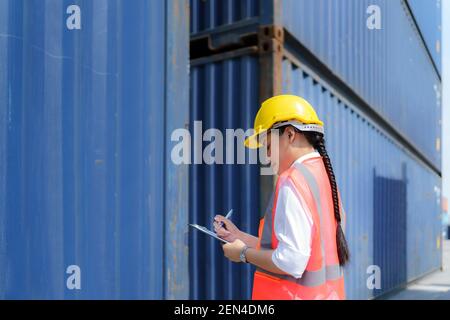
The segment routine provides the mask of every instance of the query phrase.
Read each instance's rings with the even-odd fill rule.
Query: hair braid
[[[341,218],[340,209],[337,186],[336,180],[332,166],[331,161],[328,155],[325,145],[325,141],[321,133],[309,132],[302,132],[313,147],[317,149],[322,158],[329,180],[331,188],[334,211],[334,216],[337,222],[336,237],[336,241],[339,263],[342,266],[348,262],[349,258],[349,251],[346,239],[343,231],[341,225]]]
[[[348,262],[350,255],[348,245],[343,231],[341,225],[341,220],[340,209],[337,186],[336,180],[332,166],[331,161],[329,157],[325,146],[325,142],[323,134],[315,132],[301,131],[294,127],[295,131],[300,132],[304,135],[308,142],[318,151],[322,158],[329,180],[331,188],[334,211],[334,216],[336,220],[337,224],[336,233],[336,238],[337,252],[340,266],[344,266]],[[285,130],[289,125],[288,125],[279,128],[282,135]]]

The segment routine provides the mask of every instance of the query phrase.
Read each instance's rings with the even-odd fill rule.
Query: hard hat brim
[[[324,134],[323,123],[319,124],[304,124],[299,122],[295,120],[287,121],[280,122],[271,127],[275,129],[282,126],[291,125],[303,132],[308,131],[312,132],[316,132]],[[261,137],[267,133],[268,129],[263,129],[246,138],[243,144],[247,147],[251,149],[255,149],[259,148],[263,146],[259,141]]]
[[[252,149],[257,149],[263,146],[258,140],[258,135],[259,137],[260,133],[256,133],[250,136],[246,139],[245,138],[244,144],[247,148]]]

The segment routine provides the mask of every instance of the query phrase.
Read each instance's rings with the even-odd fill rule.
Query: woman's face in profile
[[[269,132],[263,142],[263,144],[266,149],[267,156],[270,163],[272,169],[275,174],[280,174],[286,170],[289,167],[287,154],[289,147],[289,139],[287,138],[286,129],[282,135],[279,130],[275,129]]]

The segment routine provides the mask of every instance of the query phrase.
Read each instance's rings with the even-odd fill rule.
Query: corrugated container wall
[[[285,59],[283,63],[283,92],[295,94],[305,97],[314,107],[324,122],[326,129],[326,141],[347,215],[346,233],[352,257],[349,266],[345,269],[347,296],[351,299],[367,298],[381,294],[433,270],[440,266],[440,210],[439,199],[440,177],[423,163],[407,151],[360,111],[358,107],[349,102],[330,84],[322,80],[301,64]],[[368,276],[367,268],[372,265],[380,266],[382,274],[381,289],[370,292],[365,284]]]
[[[174,129],[188,124],[188,2],[180,0],[167,2],[139,0],[120,1],[1,0],[0,5],[0,297],[29,299],[126,298],[186,298],[188,294],[187,257],[187,167],[174,167],[167,158],[166,137]]]
[[[288,31],[349,86],[357,94],[413,144],[436,168],[440,168],[441,160],[441,145],[440,136],[441,128],[440,79],[413,20],[410,11],[403,0],[354,0],[336,1],[282,0],[282,16],[283,24]],[[379,29],[369,29],[366,25],[370,15],[365,12],[374,13],[370,6],[378,6],[381,24]],[[424,129],[418,131],[418,126]]]
[[[190,0],[191,11],[190,28],[192,34],[196,34],[214,28],[231,24],[236,22],[253,18],[258,18],[260,10],[260,0],[230,0],[226,1],[220,0],[211,0],[207,1],[201,0]]]
[[[251,128],[258,106],[258,88],[259,70],[257,56],[242,56],[236,58],[191,66],[191,132],[194,132],[194,122],[201,122],[202,129],[206,136],[209,129],[218,129],[225,135],[226,129]],[[225,148],[226,140],[213,144],[218,148],[224,147],[223,159],[216,160],[226,164],[192,164],[190,172],[190,220],[195,223],[211,227],[215,214],[225,215],[229,210],[233,209],[232,221],[241,229],[256,235],[260,213],[260,199],[258,182],[259,176],[259,169],[257,165],[236,164],[238,152],[244,146],[238,146],[236,138],[232,149]],[[205,235],[194,232],[190,234],[191,299],[250,299],[253,269],[248,265],[230,263],[223,255],[221,244]],[[204,141],[200,150],[200,158],[205,147],[212,142]],[[234,164],[227,164],[232,158]],[[192,153],[197,153],[195,147]]]
[[[199,38],[209,35],[211,41],[239,38],[240,33],[249,34],[256,20],[255,35],[261,37],[259,27],[279,21],[284,29],[283,50],[280,77],[274,77],[274,87],[280,83],[280,93],[291,93],[303,96],[312,103],[325,123],[327,144],[347,214],[347,236],[351,252],[351,261],[345,272],[347,298],[365,299],[378,296],[440,267],[441,263],[440,232],[440,78],[412,17],[410,7],[402,0],[362,1],[358,0],[332,1],[319,0],[245,1],[246,6],[259,9],[257,13],[244,16],[234,14],[236,2],[230,1],[191,1],[191,39],[196,46]],[[206,121],[209,128],[215,124],[220,128],[249,128],[259,106],[252,105],[267,93],[261,92],[262,85],[270,77],[261,70],[266,67],[261,59],[261,47],[251,54],[253,42],[240,48],[215,50],[193,61],[191,80],[191,120]],[[191,187],[199,177],[199,186],[192,189],[205,191],[205,197],[196,191],[191,193],[191,217],[207,224],[217,211],[224,212],[237,201],[239,208],[253,208],[236,216],[238,227],[255,235],[259,218],[265,209],[255,205],[256,196],[249,196],[248,179],[254,179],[253,186],[261,188],[254,165],[238,168],[198,165],[191,172]],[[233,266],[226,261],[217,245],[207,243],[207,255],[202,248],[205,244],[191,242],[191,266],[208,265],[200,271],[191,267],[191,298],[249,298],[251,281],[248,267]],[[369,30],[366,25],[367,9],[370,4],[380,6],[383,24],[382,30]],[[382,274],[381,290],[367,287],[368,276],[374,271],[373,266],[380,267]],[[241,83],[249,79],[248,70],[252,71],[255,88]],[[252,174],[233,176],[240,169]],[[242,62],[257,61],[251,68]],[[241,292],[237,283],[244,283]],[[273,17],[267,20],[270,9]],[[216,10],[219,2],[222,10]],[[208,201],[200,205],[202,198]]]
[[[431,0],[427,1],[417,0],[407,0],[407,2],[411,8],[414,17],[419,27],[420,32],[432,57],[438,71],[441,75],[442,61],[441,57],[442,53],[442,46],[441,39],[442,35],[441,28],[441,0]]]

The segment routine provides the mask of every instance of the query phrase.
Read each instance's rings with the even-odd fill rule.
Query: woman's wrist
[[[238,232],[237,238],[242,241],[248,246],[251,247],[251,244],[249,242],[250,238],[249,240],[249,234],[246,233],[240,230]]]
[[[237,235],[236,236],[239,240],[243,241],[248,247],[252,248],[256,248],[258,240],[258,238],[251,235],[240,230],[239,230]]]

